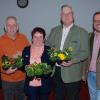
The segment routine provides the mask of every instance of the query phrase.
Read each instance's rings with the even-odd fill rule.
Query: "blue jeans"
[[[87,77],[89,91],[90,96],[90,100],[100,100],[100,89],[97,89],[96,82],[96,73],[94,72],[89,71],[88,74],[88,79]]]

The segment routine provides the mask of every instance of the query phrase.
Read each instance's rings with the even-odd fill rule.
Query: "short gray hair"
[[[70,8],[72,11],[73,13],[72,7],[70,5],[66,4],[65,4],[61,6],[61,10],[63,10],[64,7]]]
[[[17,18],[14,16],[8,16],[6,19],[4,27],[4,31],[6,31],[6,24],[9,19],[12,19],[16,21],[17,25],[17,31],[19,31],[19,27],[17,22]]]
[[[6,23],[9,19],[14,19],[17,23],[17,18],[14,16],[8,16],[6,19]]]

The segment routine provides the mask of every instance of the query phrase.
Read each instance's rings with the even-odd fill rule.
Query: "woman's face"
[[[39,33],[41,32],[36,32],[33,36],[32,42],[33,44],[38,46],[43,44],[44,43],[44,39],[43,34]]]

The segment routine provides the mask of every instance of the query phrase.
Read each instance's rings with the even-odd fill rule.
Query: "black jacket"
[[[50,73],[49,75],[43,75],[41,78],[42,84],[41,88],[43,91],[44,92],[49,92],[51,88],[52,84],[52,78],[50,77]],[[32,46],[27,46],[29,47],[25,47],[22,53],[23,61],[23,67],[20,69],[25,72],[25,65],[31,64],[30,63],[30,47]],[[48,49],[50,49],[50,47],[46,46],[44,46],[44,51],[41,58],[41,62],[43,63],[47,63],[47,64],[52,66],[52,68],[54,63],[51,62],[49,58],[51,57],[48,55]],[[33,76],[32,78],[27,76],[26,75],[25,86],[25,93],[28,94],[27,91],[28,93],[28,89],[27,89],[29,86],[29,81],[33,79]]]

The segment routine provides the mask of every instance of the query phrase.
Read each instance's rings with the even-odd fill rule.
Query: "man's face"
[[[100,32],[100,14],[96,14],[94,17],[93,23],[94,31],[98,32],[99,34]]]
[[[66,27],[67,25],[67,27],[72,24],[74,20],[73,15],[72,9],[68,7],[64,7],[61,11],[61,20]]]
[[[15,20],[12,18],[11,18],[7,20],[6,25],[6,30],[7,34],[12,35],[10,36],[15,36],[17,31],[17,24],[16,20]]]

